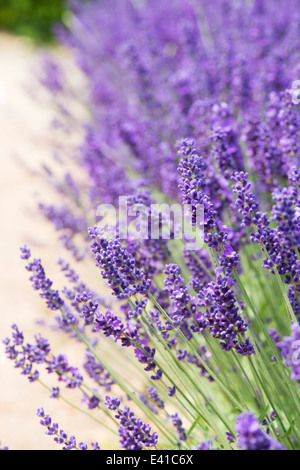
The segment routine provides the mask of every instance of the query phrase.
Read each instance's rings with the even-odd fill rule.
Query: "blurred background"
[[[43,407],[71,436],[80,428],[81,434],[77,438],[88,443],[97,440],[101,441],[98,424],[64,404],[49,398],[49,392],[44,390],[38,383],[30,384],[4,355],[3,339],[11,334],[11,324],[17,323],[29,343],[38,330],[53,346],[73,357],[73,351],[66,349],[64,337],[37,324],[42,320],[47,322],[49,314],[44,307],[44,303],[32,289],[23,263],[19,257],[19,247],[25,244],[30,245],[35,257],[40,257],[47,268],[47,276],[56,279],[58,269],[56,264],[58,255],[57,236],[50,224],[43,219],[37,210],[38,201],[53,197],[51,192],[39,175],[39,169],[53,158],[53,145],[57,136],[51,125],[52,116],[51,103],[37,100],[33,92],[34,84],[33,77],[41,54],[49,47],[64,66],[72,68],[73,64],[68,52],[55,43],[53,29],[67,12],[65,0],[0,0],[0,134],[1,138],[0,205],[1,229],[0,244],[0,333],[0,448],[6,446],[12,450],[58,449],[51,437],[45,435],[36,415],[37,407]]]
[[[56,22],[61,21],[67,8],[67,4],[66,0],[0,0],[0,26],[1,30],[11,31],[15,34],[28,37],[38,42],[46,42],[53,41],[53,28]]]

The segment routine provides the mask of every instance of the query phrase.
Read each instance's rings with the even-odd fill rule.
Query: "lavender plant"
[[[75,409],[88,415],[119,441],[120,448],[130,450],[164,449],[175,450],[300,450],[299,351],[300,339],[300,236],[299,205],[300,115],[291,90],[293,81],[299,78],[299,1],[291,0],[287,9],[283,0],[242,2],[181,0],[95,0],[82,4],[73,0],[68,22],[56,31],[61,42],[71,51],[84,78],[85,90],[74,89],[64,68],[49,57],[43,63],[41,84],[50,92],[57,122],[70,134],[84,128],[80,148],[63,155],[65,175],[51,182],[60,195],[62,205],[40,203],[41,214],[54,225],[67,261],[59,259],[58,268],[65,274],[67,285],[61,290],[54,287],[40,258],[31,260],[31,248],[21,247],[21,255],[33,286],[55,318],[56,328],[70,340],[82,344],[84,352],[80,369],[56,350],[38,333],[32,343],[25,341],[21,326],[13,325],[11,337],[4,339],[7,356],[30,382],[39,382],[54,398],[66,401],[65,388],[82,397],[82,406]],[[187,204],[192,208],[192,226],[197,226],[197,207],[204,207],[203,245],[189,251],[186,240],[159,238],[110,237],[100,226],[96,214],[99,204],[117,205],[120,196],[149,208],[152,202]],[[37,414],[46,430],[63,449],[100,449],[101,443],[83,444],[70,437],[39,407]],[[88,110],[88,121],[82,125],[65,104],[68,97]],[[96,289],[78,275],[83,264],[96,278]],[[45,369],[54,380],[44,383],[38,370]],[[75,164],[81,172],[69,173]]]

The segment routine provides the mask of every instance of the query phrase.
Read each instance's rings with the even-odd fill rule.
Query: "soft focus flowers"
[[[50,181],[60,197],[61,204],[39,203],[40,213],[58,232],[58,251],[66,254],[58,259],[58,270],[65,276],[65,287],[57,289],[41,259],[31,257],[32,248],[21,246],[21,255],[31,284],[53,316],[57,330],[84,348],[80,366],[56,350],[38,332],[33,340],[26,339],[20,325],[13,324],[11,337],[4,340],[7,356],[29,381],[44,386],[53,399],[63,400],[67,388],[81,397],[81,411],[94,417],[119,447],[128,450],[300,450],[299,362],[300,232],[299,210],[300,108],[292,100],[292,83],[299,78],[299,2],[253,0],[249,2],[178,0],[94,0],[87,2],[72,1],[68,27],[58,26],[57,38],[72,53],[85,84],[79,91],[52,56],[43,57],[39,82],[51,95],[56,125],[69,134],[83,132],[81,145],[62,156],[64,176]],[[178,226],[165,220],[157,211],[159,204],[189,206],[191,230],[199,228],[198,210],[203,209],[203,242],[190,250],[186,236],[176,237]],[[45,430],[64,449],[99,450],[98,438],[91,445],[78,441],[80,429],[70,436],[40,407],[37,413]],[[125,197],[129,207],[129,222],[135,233],[147,235],[134,237],[130,231],[124,238],[119,202]],[[79,123],[66,97],[88,111],[87,121]],[[97,212],[101,204],[105,209],[114,208],[115,222],[112,217],[103,228],[104,215]],[[96,289],[79,275],[82,265],[96,278]],[[159,236],[152,237],[150,218],[162,231]],[[46,387],[40,376],[40,369],[48,372]],[[71,164],[78,168],[80,175],[70,173]],[[141,224],[134,218],[138,213],[145,216]]]

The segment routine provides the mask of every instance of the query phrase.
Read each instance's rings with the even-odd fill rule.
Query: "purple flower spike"
[[[256,417],[251,413],[245,412],[237,417],[235,427],[237,434],[237,444],[240,450],[285,450],[285,447],[276,440],[270,437],[262,431],[261,427]]]

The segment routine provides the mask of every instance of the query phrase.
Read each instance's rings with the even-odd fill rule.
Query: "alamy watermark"
[[[203,245],[204,221],[204,207],[201,205],[193,206],[189,204],[184,205],[176,204],[171,205],[164,203],[151,204],[133,203],[130,197],[124,196],[120,196],[118,208],[110,204],[102,204],[97,207],[96,215],[99,220],[97,225],[103,229],[107,238],[111,238],[145,240],[149,239],[156,240],[166,240],[179,239],[184,240],[187,250],[199,250]]]
[[[298,105],[300,102],[300,80],[296,80],[294,81],[293,81],[291,89],[291,95],[292,103],[296,105]]]
[[[292,343],[292,349],[294,349],[295,350],[292,355],[291,362],[292,360],[293,365],[300,365],[300,340],[297,340]]]

